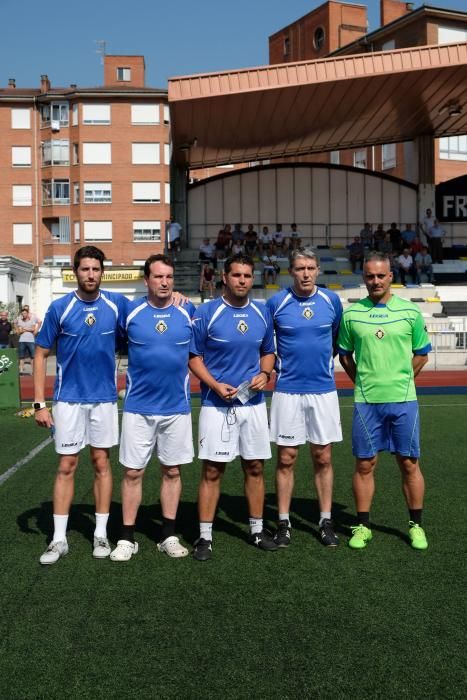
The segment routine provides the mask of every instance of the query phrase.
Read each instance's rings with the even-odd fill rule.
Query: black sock
[[[357,517],[358,523],[363,525],[367,527],[369,527],[369,512],[357,512]]]
[[[423,509],[409,509],[409,516],[411,521],[412,521],[416,524],[421,525],[422,519],[422,515]]]
[[[161,541],[163,541],[169,537],[175,535],[175,519],[170,519],[162,516],[162,530]]]
[[[122,539],[128,541],[132,543],[134,543],[134,525],[123,525],[122,532]]]

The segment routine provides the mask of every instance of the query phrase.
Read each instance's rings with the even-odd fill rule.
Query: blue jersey
[[[193,336],[190,352],[195,355],[202,356],[205,364],[210,373],[217,381],[237,387],[244,381],[250,381],[260,372],[260,356],[274,352],[274,341],[272,320],[268,311],[264,305],[260,306],[250,301],[243,307],[231,307],[222,297],[205,303],[198,308],[193,319]],[[201,381],[202,404],[206,406],[228,406],[233,403],[225,401]],[[258,392],[247,404],[252,405],[261,403],[265,400],[263,392]],[[239,401],[235,399],[234,404],[240,405]]]
[[[188,368],[189,350],[192,333],[191,318],[196,310],[192,303],[177,307],[171,305],[165,308],[158,308],[150,305],[146,297],[129,302],[123,324],[128,340],[128,356],[127,389],[123,411],[147,415],[162,415],[185,414],[190,413],[190,393]]]
[[[72,292],[53,302],[48,308],[40,331],[35,342],[43,348],[50,349],[56,341],[57,371],[54,390],[54,401],[81,403],[113,402],[117,400],[115,354],[119,311],[126,305],[127,300],[123,295],[101,290],[97,299],[93,301],[85,301],[79,298],[76,292]]]
[[[309,297],[299,297],[291,288],[276,293],[266,302],[272,316],[276,335],[277,353],[276,371],[277,375],[275,390],[282,392],[295,394],[318,393],[327,393],[335,390],[334,370],[334,346],[342,314],[342,306],[338,295],[330,291],[319,288]]]

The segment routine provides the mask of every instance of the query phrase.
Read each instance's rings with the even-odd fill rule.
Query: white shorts
[[[274,391],[271,406],[271,416],[270,439],[278,445],[285,446],[297,446],[307,442],[318,445],[324,445],[342,441],[342,434],[337,391],[323,394],[292,394]]]
[[[231,462],[239,455],[246,460],[263,459],[271,459],[271,451],[269,441],[267,411],[265,402],[252,406],[237,406],[230,408],[205,406],[201,408],[199,419],[199,458],[216,462]]]
[[[118,411],[116,402],[94,403],[71,403],[58,401],[53,403],[52,412],[54,423],[54,431],[55,449],[58,454],[76,454],[87,445],[98,448],[109,448],[114,445],[118,444]]]
[[[159,415],[146,415],[124,412],[123,416],[119,460],[122,465],[128,468],[137,469],[145,468],[148,464],[154,451],[161,464],[165,466],[175,466],[192,462],[194,457],[191,414],[177,414],[165,416]]]

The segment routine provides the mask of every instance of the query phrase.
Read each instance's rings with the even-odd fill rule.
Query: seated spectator
[[[272,233],[269,232],[268,226],[263,226],[261,234],[259,235],[258,244],[260,254],[262,254],[266,249],[271,247],[273,243],[273,238]]]
[[[364,247],[360,237],[355,235],[353,242],[348,246],[349,254],[349,259],[352,271],[353,272],[357,272],[357,265],[361,271],[364,255]]]
[[[215,244],[216,254],[217,258],[224,258],[228,257],[230,251],[232,234],[231,235],[230,225],[227,224],[224,228],[219,230],[217,239]]]
[[[360,232],[360,238],[365,249],[371,250],[373,247],[373,234],[372,225],[369,223],[365,223],[363,227]]]
[[[414,228],[411,224],[406,224],[405,228],[401,234],[403,246],[410,249],[413,242],[417,234]]]
[[[7,311],[0,311],[0,348],[2,349],[10,347],[10,335],[13,328],[12,324],[8,321],[8,315]]]
[[[382,244],[385,238],[386,233],[385,233],[384,229],[383,224],[378,224],[376,231],[374,232],[373,243],[374,248],[376,251],[380,251],[380,247]]]
[[[389,233],[385,233],[384,239],[382,241],[379,246],[379,252],[389,254],[393,252],[392,247],[391,239]]]
[[[286,255],[286,240],[284,234],[282,230],[282,224],[276,224],[276,230],[273,234],[273,251],[277,254]]]
[[[397,223],[393,222],[388,230],[388,232],[390,235],[393,251],[398,254],[402,248],[402,243],[401,232],[397,227]]]
[[[244,243],[245,238],[245,234],[241,228],[241,224],[235,224],[234,226],[234,230],[232,233],[232,243]]]
[[[287,235],[286,245],[290,251],[294,250],[302,246],[302,235],[297,229],[297,224],[292,222],[291,227],[291,231]]]
[[[434,224],[428,229],[427,235],[429,240],[432,259],[434,263],[443,263],[443,240],[446,234],[445,230],[440,226],[438,220],[434,218]]]
[[[203,301],[207,292],[208,298],[213,298],[214,294],[216,278],[216,272],[210,261],[202,265],[200,280],[199,290],[200,292]]]
[[[199,260],[202,262],[211,262],[215,268],[217,264],[216,252],[215,247],[211,242],[210,244],[210,239],[206,237],[201,244],[199,250]]]
[[[273,253],[271,248],[268,248],[263,256],[263,281],[264,285],[271,284],[275,284],[278,272],[280,271],[280,267],[277,261],[277,256]]]
[[[415,260],[416,280],[417,284],[421,284],[421,275],[426,274],[428,283],[433,283],[433,273],[432,258],[428,251],[427,247],[423,246],[421,251],[415,255]]]
[[[417,235],[416,235],[410,247],[410,252],[413,258],[417,253],[418,253],[422,251],[423,248],[426,247],[422,242],[419,236]]]
[[[392,251],[389,255],[391,272],[393,275],[393,283],[397,283],[398,281],[399,275],[399,271],[400,269],[397,255],[393,252]]]
[[[412,280],[415,284],[416,278],[416,272],[414,266],[414,262],[408,248],[404,248],[401,254],[397,258],[399,269],[400,276],[401,280],[401,284],[405,285],[408,273],[412,276]]]
[[[231,249],[231,253],[232,255],[241,254],[245,254],[245,245],[241,242],[234,242],[232,245]]]
[[[245,235],[245,252],[253,258],[256,254],[258,246],[258,237],[257,233],[254,229],[252,224],[248,224],[247,231]]]

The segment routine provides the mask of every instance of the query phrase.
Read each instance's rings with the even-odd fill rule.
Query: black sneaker
[[[274,536],[274,540],[279,548],[284,548],[289,546],[291,539],[291,527],[289,521],[284,519],[285,520],[279,520],[277,530]]]
[[[321,540],[322,544],[328,547],[337,547],[339,544],[339,540],[333,529],[333,521],[329,519],[323,519],[323,520],[320,526],[320,532]]]
[[[275,551],[278,549],[278,545],[275,543],[274,539],[270,533],[265,530],[263,530],[259,533],[250,534],[248,538],[249,543],[262,550],[267,551]]]
[[[194,548],[192,554],[194,559],[201,561],[206,561],[212,558],[212,541],[206,540],[202,538],[198,538],[194,543]]]

